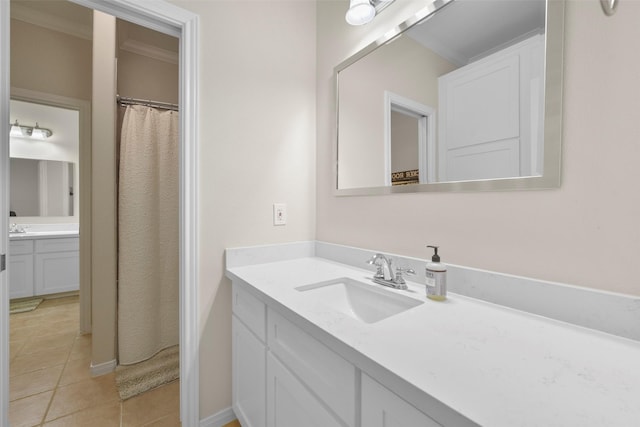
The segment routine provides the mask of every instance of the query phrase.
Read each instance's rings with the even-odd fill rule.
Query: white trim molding
[[[90,368],[91,377],[95,377],[108,374],[114,371],[117,365],[116,359],[109,361],[94,365],[92,361]]]
[[[435,130],[436,122],[436,110],[431,107],[389,91],[384,90],[384,147],[385,169],[385,186],[392,186],[392,181],[391,176],[392,172],[391,137],[391,115],[392,111],[399,112],[417,118],[419,127],[418,138],[419,182],[422,184],[430,182],[435,182],[436,178],[435,170],[436,170]]]
[[[221,427],[233,421],[237,418],[232,408],[229,407],[201,420],[199,426],[202,427]]]
[[[0,1],[0,187],[0,236],[0,253],[4,253],[8,258],[8,231],[9,191],[9,125],[10,73],[9,61],[10,57],[10,1]],[[5,426],[9,425],[9,333],[9,303],[8,270],[0,273],[0,425]]]
[[[120,44],[119,48],[125,51],[172,64],[179,64],[179,57],[177,52],[161,48],[133,39],[128,39]]]
[[[180,413],[182,425],[186,427],[199,426],[199,329],[198,282],[198,154],[199,133],[198,124],[199,42],[199,16],[166,1],[152,0],[72,0],[74,3],[106,13],[175,37],[180,38],[180,225]],[[9,103],[10,93],[9,81],[10,35],[10,2],[0,0],[0,119],[0,164],[8,167],[0,169],[3,175],[8,168]],[[8,425],[9,388],[8,383],[8,345],[9,341],[8,322],[8,288],[2,282],[7,273],[0,273],[0,383],[0,425]],[[0,217],[4,225],[0,224],[0,245],[8,246],[8,218],[4,212],[8,211],[7,194],[0,194],[4,204]],[[102,369],[102,364],[95,366],[96,371]],[[8,179],[2,179],[2,185],[7,185]]]

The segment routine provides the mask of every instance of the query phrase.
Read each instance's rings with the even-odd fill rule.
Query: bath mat
[[[25,299],[10,301],[10,314],[13,314],[27,312],[35,310],[44,299],[42,298],[28,298],[30,299]]]
[[[127,366],[118,366],[116,369],[116,383],[121,400],[125,400],[152,389],[175,380],[179,377],[179,346],[173,346],[161,351],[153,357],[143,362]]]

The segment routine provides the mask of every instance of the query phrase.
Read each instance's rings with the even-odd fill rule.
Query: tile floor
[[[91,335],[78,335],[79,304],[77,296],[44,301],[37,309],[31,312],[10,315],[10,421],[12,427],[32,427],[36,426],[55,427],[136,427],[140,426],[169,427],[180,426],[179,415],[179,382],[176,381],[122,402],[117,394],[114,374],[93,378],[89,374],[91,343]]]

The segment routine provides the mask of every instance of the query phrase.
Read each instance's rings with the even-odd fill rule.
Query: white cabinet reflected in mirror
[[[10,118],[12,125],[17,122],[20,126],[12,126],[10,140],[10,215],[18,217],[65,217],[78,215],[79,187],[77,163],[79,159],[79,111],[15,99],[10,100]],[[51,134],[37,136],[33,129],[43,128],[51,130]]]
[[[336,189],[338,195],[357,195],[423,191],[467,191],[548,188],[558,187],[560,183],[561,108],[562,61],[564,0],[482,0],[448,0],[433,4],[336,67],[338,124]]]

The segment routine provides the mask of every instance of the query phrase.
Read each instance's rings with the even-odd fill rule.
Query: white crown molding
[[[157,60],[174,64],[178,64],[179,60],[178,54],[179,53],[157,47],[151,45],[134,39],[128,39],[121,43],[119,47],[122,50],[141,55]]]
[[[11,18],[55,31],[64,33],[69,35],[87,40],[92,40],[92,24],[84,25],[77,22],[42,12],[17,2],[11,2]]]

